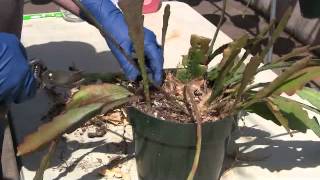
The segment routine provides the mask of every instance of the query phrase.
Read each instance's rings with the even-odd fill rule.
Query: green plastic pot
[[[299,0],[300,7],[302,15],[307,18],[316,18],[320,17],[320,0]]]
[[[140,180],[185,180],[189,173],[193,163],[195,153],[196,135],[196,124],[183,124],[170,121],[166,121],[149,116],[134,108],[128,108],[128,115],[133,128],[134,136],[137,167],[138,175]],[[194,180],[215,180],[219,179],[220,174],[225,154],[225,149],[228,137],[229,137],[233,121],[232,117],[221,120],[212,122],[204,123],[202,127],[202,147],[199,165]]]

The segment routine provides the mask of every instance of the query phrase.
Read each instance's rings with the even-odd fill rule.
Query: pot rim
[[[129,109],[133,109],[141,113],[150,118],[161,121],[165,122],[169,124],[177,125],[192,126],[196,125],[198,123],[181,123],[176,121],[170,120],[163,120],[159,118],[157,118],[146,113],[141,111],[141,110],[133,106],[129,106],[129,107],[126,108]],[[217,123],[221,121],[222,121],[226,120],[234,117],[231,116],[227,116],[227,117],[213,121],[207,121],[201,124],[203,126],[209,124]]]

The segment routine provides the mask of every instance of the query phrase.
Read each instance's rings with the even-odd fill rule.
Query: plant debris
[[[139,100],[130,104],[134,107],[151,116],[164,120],[172,121],[180,123],[195,123],[193,117],[188,111],[188,106],[185,101],[183,93],[184,84],[177,79],[175,77],[172,73],[168,73],[162,89],[158,91],[152,91],[150,95],[151,97],[151,108],[149,108],[143,99],[139,99]],[[205,92],[203,85],[204,81],[202,80],[195,80],[190,88],[194,96],[195,102],[197,104],[200,111],[202,122],[214,121],[220,119],[229,115],[229,110],[225,107],[233,101],[222,99],[220,101],[219,106],[209,106],[209,108],[202,108],[206,99],[208,99],[208,95],[211,92]]]

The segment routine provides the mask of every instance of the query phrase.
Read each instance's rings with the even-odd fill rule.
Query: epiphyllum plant
[[[225,0],[223,13],[218,27],[212,40],[194,35],[191,38],[191,48],[176,71],[172,73],[167,73],[167,77],[163,86],[154,88],[157,93],[161,93],[180,110],[192,119],[189,121],[197,124],[196,151],[193,164],[188,179],[193,179],[198,166],[201,151],[202,133],[202,128],[201,124],[205,121],[221,119],[238,114],[240,110],[255,113],[284,127],[289,134],[293,129],[303,132],[310,128],[320,138],[320,127],[315,117],[310,118],[305,109],[320,114],[319,95],[317,91],[303,87],[307,83],[320,75],[320,61],[304,53],[316,48],[307,46],[299,48],[267,64],[262,64],[264,58],[270,48],[284,28],[291,14],[291,7],[285,14],[274,31],[271,39],[266,46],[261,47],[273,23],[254,38],[245,35],[213,51],[213,46],[221,25],[225,10],[226,4]],[[41,126],[38,131],[28,135],[18,147],[18,155],[24,155],[34,151],[40,147],[51,142],[49,152],[43,159],[37,177],[42,177],[43,172],[48,165],[51,155],[55,148],[57,137],[67,131],[97,115],[126,104],[136,102],[137,98],[124,87],[110,84],[95,84],[80,87],[79,91],[73,95],[67,103],[64,111],[50,122]],[[138,58],[138,63],[141,70],[144,101],[147,106],[146,111],[152,111],[154,106],[152,96],[155,92],[148,89],[152,83],[148,78],[144,64],[143,30],[142,1],[121,0],[119,5],[125,16]],[[254,83],[254,76],[263,71],[280,68],[284,70],[277,78],[270,82]],[[281,95],[284,93],[290,95],[297,93],[303,98],[309,101],[313,106],[302,103]],[[209,62],[219,54],[223,54],[223,58],[215,68],[208,69]],[[164,38],[168,23],[169,6],[165,10],[162,44],[164,47]],[[297,61],[293,61],[289,59],[298,56],[303,58]],[[172,90],[176,91],[174,97],[170,95]],[[241,55],[241,49],[246,49],[245,54]]]

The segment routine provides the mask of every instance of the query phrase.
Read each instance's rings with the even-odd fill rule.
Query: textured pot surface
[[[135,149],[137,164],[138,175],[140,180],[181,180],[187,178],[193,162],[195,152],[196,136],[196,124],[182,124],[158,119],[147,115],[134,108],[128,108],[128,115],[133,127],[135,144]],[[217,180],[219,177],[225,153],[226,141],[230,134],[233,118],[226,118],[226,119],[208,123],[204,123],[202,127],[202,147],[200,161],[195,180]]]

